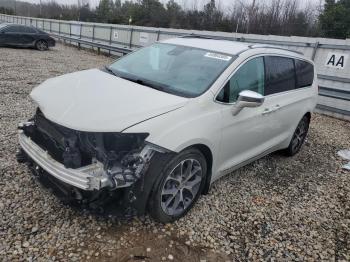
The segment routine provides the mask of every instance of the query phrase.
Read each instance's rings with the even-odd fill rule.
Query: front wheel
[[[40,51],[44,51],[48,49],[48,43],[46,41],[42,40],[38,40],[36,43],[35,48],[36,46],[36,49]]]
[[[310,121],[308,116],[307,118],[306,114],[300,121],[294,133],[291,141],[288,147],[285,151],[286,155],[291,156],[292,156],[298,153],[300,150],[304,142],[308,132],[309,127],[309,123]]]
[[[180,153],[171,160],[163,169],[159,177],[153,187],[149,208],[150,215],[156,220],[163,223],[173,222],[186,214],[192,207],[198,199],[204,186],[207,170],[207,164],[204,156],[198,149],[189,149]]]

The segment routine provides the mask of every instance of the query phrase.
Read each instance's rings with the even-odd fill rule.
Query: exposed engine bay
[[[91,164],[97,162],[102,164],[103,168],[114,183],[113,188],[129,186],[139,178],[145,170],[150,159],[155,151],[161,152],[165,150],[154,146],[146,146],[144,142],[148,135],[147,133],[132,134],[124,133],[100,133],[76,131],[59,125],[47,119],[38,108],[36,115],[30,121],[19,126],[24,132],[26,136],[30,137],[34,142],[47,152],[52,158],[61,163],[67,168],[77,169]]]
[[[29,140],[33,147],[41,148],[41,151],[48,155],[47,160],[54,159],[51,162],[59,163],[64,166],[64,172],[90,172],[88,179],[94,178],[95,174],[99,180],[97,184],[89,180],[89,188],[77,187],[76,189],[74,184],[63,180],[63,187],[61,185],[60,173],[52,179],[61,189],[68,186],[70,193],[74,192],[74,199],[83,200],[87,194],[91,200],[100,197],[102,191],[110,195],[117,189],[127,188],[131,186],[143,176],[147,170],[151,159],[155,153],[166,153],[165,149],[146,143],[147,133],[130,134],[126,133],[99,133],[78,131],[67,128],[53,122],[46,118],[39,108],[34,117],[28,121],[19,125],[20,132]],[[35,159],[35,155],[32,154],[22,145],[23,152],[34,165],[36,174],[40,168],[44,172],[45,166],[40,164],[40,160]],[[129,190],[127,198],[132,203],[134,196],[133,192]],[[49,169],[45,170],[50,173]]]

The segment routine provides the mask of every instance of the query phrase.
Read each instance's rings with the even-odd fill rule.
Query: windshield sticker
[[[216,59],[227,61],[228,61],[233,57],[229,56],[216,53],[211,53],[209,52],[205,54],[205,57]]]

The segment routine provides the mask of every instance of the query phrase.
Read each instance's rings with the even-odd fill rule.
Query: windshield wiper
[[[141,85],[142,85],[155,89],[160,91],[164,91],[164,87],[151,81],[140,79],[136,79],[136,81],[135,82]]]
[[[160,91],[164,91],[164,87],[166,87],[166,85],[161,85],[155,82],[143,79],[130,77],[129,76],[121,75],[115,72],[114,70],[107,66],[104,67],[104,68],[113,75],[126,80],[137,83],[141,85],[149,87]]]
[[[147,80],[138,78],[134,78],[125,76],[117,76],[119,77],[132,82],[145,86],[161,91],[164,91],[164,86],[156,83],[152,81]]]
[[[107,70],[107,71],[115,76],[120,77],[108,66],[104,66],[105,70]]]

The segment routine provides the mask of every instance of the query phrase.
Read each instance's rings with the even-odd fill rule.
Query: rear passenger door
[[[278,126],[280,135],[274,138],[274,143],[286,145],[289,141],[290,136],[294,131],[298,122],[299,122],[305,112],[305,110],[307,103],[307,97],[303,93],[303,89],[306,88],[312,84],[313,74],[313,66],[306,62],[292,58],[277,56],[265,56],[264,60],[265,62],[266,81],[265,90],[265,115],[271,115],[270,119],[274,122],[274,126]],[[309,72],[308,76],[304,72]],[[298,73],[299,78],[296,77]],[[312,71],[310,76],[310,70]],[[300,73],[302,70],[304,73]]]
[[[36,39],[37,31],[33,28],[25,26],[21,26],[21,30],[22,34],[21,37],[21,41],[23,45],[29,46],[33,45]]]

